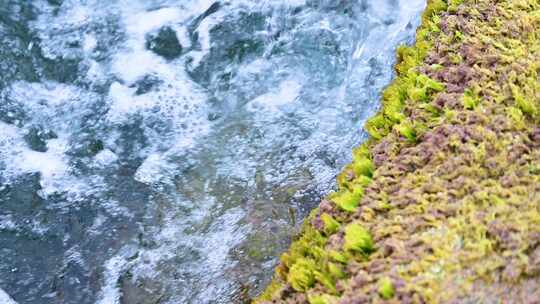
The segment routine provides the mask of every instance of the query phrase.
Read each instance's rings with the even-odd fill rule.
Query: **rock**
[[[157,33],[148,34],[146,38],[146,48],[163,57],[168,60],[172,60],[180,56],[182,53],[183,48],[178,39],[175,32],[171,27],[165,26],[160,29]]]
[[[24,137],[25,141],[32,150],[39,152],[45,152],[48,150],[46,141],[52,139],[57,138],[57,136],[54,132],[50,130],[46,130],[39,126],[32,126],[29,130]]]
[[[138,88],[137,89],[135,93],[136,95],[140,95],[145,94],[151,91],[157,86],[158,86],[164,82],[157,77],[153,75],[145,75],[144,77],[131,86],[130,87],[134,88]]]

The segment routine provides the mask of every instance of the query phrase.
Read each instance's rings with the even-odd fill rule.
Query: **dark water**
[[[347,161],[351,148],[363,140],[362,123],[376,110],[379,93],[391,78],[396,45],[411,41],[424,0],[293,1],[127,0],[4,0],[0,2],[0,303],[9,301],[2,290],[19,303],[230,303],[258,293],[270,278],[279,253],[287,248],[291,236],[305,215],[333,185],[334,176]]]

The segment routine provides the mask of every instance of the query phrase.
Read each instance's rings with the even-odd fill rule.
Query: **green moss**
[[[315,277],[317,282],[318,282],[327,289],[330,293],[335,294],[337,293],[335,283],[335,281],[331,274],[325,269],[323,269],[320,271],[315,272]]]
[[[398,125],[394,127],[397,132],[406,139],[411,142],[415,142],[417,138],[417,133],[415,129],[412,124],[408,121],[404,121]]]
[[[381,297],[386,300],[388,300],[394,297],[395,291],[393,284],[390,278],[387,277],[381,278],[378,283],[378,292]]]
[[[529,173],[529,174],[540,175],[540,164],[530,164],[528,169]]]
[[[353,223],[346,226],[345,230],[344,243],[344,249],[350,251],[359,252],[365,254],[371,253],[374,249],[374,243],[369,231],[368,231],[358,223]]]
[[[520,90],[516,85],[510,84],[511,89],[513,97],[518,107],[522,112],[531,116],[535,116],[537,112],[537,109],[535,104],[533,100],[527,98],[522,94]]]
[[[340,192],[331,197],[331,200],[341,209],[348,212],[355,212],[364,193],[363,188],[359,187],[355,187],[352,191],[346,190]]]
[[[328,270],[334,279],[340,279],[344,278],[346,274],[345,273],[342,268],[341,265],[335,263],[329,262],[328,265]]]
[[[335,297],[330,295],[324,294],[318,294],[316,295],[308,294],[308,300],[309,304],[334,304],[338,302],[338,299]]]
[[[345,264],[348,262],[348,259],[346,255],[342,253],[335,250],[331,250],[329,253],[329,256],[331,260]]]
[[[440,92],[445,90],[445,85],[440,82],[437,81],[430,78],[427,75],[421,74],[417,76],[417,82],[421,87],[425,88],[434,92]]]
[[[338,231],[340,227],[340,223],[333,218],[333,217],[326,213],[322,213],[320,217],[322,221],[324,226],[324,230],[327,235],[329,235],[333,234]]]
[[[448,6],[447,2],[443,0],[434,0],[430,2],[426,9],[424,13],[424,16],[429,17],[433,16],[433,15],[438,13],[438,12],[447,10]]]
[[[478,98],[471,90],[467,89],[468,90],[465,90],[462,100],[463,105],[465,109],[473,110],[477,107],[478,103]]]
[[[417,67],[418,61],[420,60],[419,55],[417,51],[414,47],[410,47],[404,45],[397,48],[397,56],[398,64],[396,70],[401,74],[407,74],[409,70],[413,69],[413,68]]]
[[[371,137],[376,140],[379,140],[388,133],[388,127],[387,122],[383,115],[380,114],[373,117],[366,122],[365,127],[366,130]]]
[[[435,71],[440,71],[444,69],[444,66],[440,64],[434,64],[430,65],[430,68]]]
[[[409,87],[408,94],[409,98],[413,101],[419,102],[423,102],[427,101],[429,96],[428,95],[427,88],[423,87],[421,88],[415,87],[411,87],[410,89]]]
[[[405,105],[404,101],[406,96],[402,93],[402,88],[398,86],[390,86],[385,92],[383,98],[385,102],[385,106],[383,110],[383,115],[393,123],[399,122],[405,118],[403,111]]]
[[[460,5],[465,1],[463,0],[448,0],[448,11],[451,12],[456,12],[459,5]]]
[[[423,74],[409,73],[408,79],[412,80],[406,85],[408,86],[407,93],[408,97],[413,101],[418,102],[427,102],[434,93],[443,91],[445,89],[445,85],[435,80],[434,80]]]
[[[287,277],[287,281],[295,290],[303,292],[307,290],[315,284],[315,268],[316,270],[315,262],[311,260],[303,258],[299,258],[290,269]]]
[[[457,111],[447,108],[445,108],[443,114],[445,119],[450,122],[454,121],[457,115]]]
[[[371,158],[371,154],[369,150],[369,148],[367,144],[363,144],[357,147],[358,148],[353,149],[353,160],[367,158]]]
[[[364,188],[372,182],[372,178],[367,176],[358,176],[352,183],[352,187],[359,187]]]
[[[316,261],[323,259],[327,255],[324,250],[323,247],[327,239],[309,223],[314,218],[318,211],[316,208],[310,215],[304,224],[299,238],[292,244],[290,250],[282,255],[280,259],[281,264],[276,270],[277,275],[282,279],[286,279],[288,270],[295,264],[297,260],[305,258]]]
[[[520,129],[524,129],[526,126],[525,122],[525,118],[522,111],[519,108],[515,107],[508,107],[507,110],[507,114],[512,121],[513,121],[514,127],[515,127],[519,130]]]
[[[370,159],[366,158],[362,158],[364,159],[355,160],[352,165],[353,169],[357,176],[366,176],[371,178],[373,176],[374,168],[375,170],[373,162]]]
[[[465,38],[464,37],[463,33],[459,31],[455,31],[454,33],[454,37],[456,40],[457,41],[461,41]]]
[[[432,115],[432,117],[435,118],[439,118],[441,114],[441,112],[439,108],[430,103],[426,103],[419,105],[418,108],[425,111],[427,113],[433,114]]]

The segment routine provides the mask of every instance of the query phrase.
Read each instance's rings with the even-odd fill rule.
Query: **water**
[[[356,1],[298,0],[235,1],[183,0],[2,0],[0,8],[0,301],[9,301],[6,293],[19,303],[231,303],[258,294],[270,278],[279,253],[287,248],[290,238],[305,215],[333,185],[334,176],[348,160],[351,148],[363,140],[362,124],[377,108],[380,90],[391,80],[396,45],[411,41],[424,0],[360,0]]]

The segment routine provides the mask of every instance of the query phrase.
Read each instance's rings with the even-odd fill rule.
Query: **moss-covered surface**
[[[381,112],[365,124],[371,138],[354,152],[354,160],[338,178],[339,191],[325,199],[306,221],[301,234],[282,257],[272,284],[256,303],[303,303],[320,304],[384,302],[391,303],[539,303],[540,292],[540,0],[429,0],[414,47],[401,47],[398,51],[397,78],[384,92]]]

